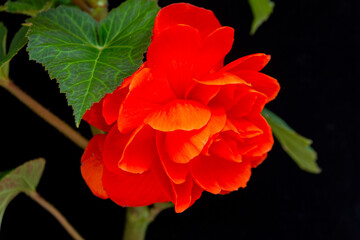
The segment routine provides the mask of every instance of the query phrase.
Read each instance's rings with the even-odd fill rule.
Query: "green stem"
[[[147,229],[149,225],[156,217],[163,210],[173,206],[171,203],[157,203],[150,207],[131,207],[127,208],[126,215],[126,220],[124,233],[123,240],[145,240],[146,234]]]
[[[126,219],[124,235],[123,240],[144,240],[146,235],[146,231],[148,226],[150,223],[149,215],[149,211],[148,207],[128,207],[126,213]]]

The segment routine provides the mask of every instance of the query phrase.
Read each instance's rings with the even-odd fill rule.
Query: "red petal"
[[[274,99],[277,95],[280,89],[280,86],[276,79],[273,78],[269,76],[259,72],[243,70],[238,70],[240,71],[230,71],[234,74],[240,78],[251,84],[252,88],[266,95],[268,99],[267,98],[267,102],[268,102]]]
[[[182,25],[175,25],[161,32],[157,38],[155,38],[149,47],[147,55],[148,65],[155,77],[161,76],[165,75],[169,82],[172,89],[178,98],[184,98],[185,94],[192,83],[193,72],[198,70],[194,66],[198,57],[200,46],[200,36],[198,31],[190,26]]]
[[[247,81],[231,73],[223,72],[218,72],[207,76],[206,77],[199,80],[197,79],[195,79],[195,81],[205,85],[217,85],[222,86],[220,85],[239,84],[250,85]]]
[[[199,30],[202,36],[205,37],[216,29],[222,26],[220,24],[215,16],[212,11],[197,7],[190,4],[184,3],[178,3],[176,4],[172,4],[165,7],[160,10],[155,20],[154,28],[153,33],[153,38],[156,38],[161,32],[170,27],[177,24],[183,24],[191,26]]]
[[[148,126],[141,126],[133,132],[123,151],[122,157],[118,165],[121,169],[127,172],[134,173],[143,173],[149,169],[153,160],[157,154],[156,146],[155,141],[155,131]]]
[[[233,129],[236,133],[238,133],[241,138],[250,138],[263,134],[263,130],[261,129],[252,122],[246,119],[247,118],[242,118],[240,119],[228,119],[228,121],[227,123],[235,128],[235,130]]]
[[[218,64],[223,62],[223,60],[230,51],[234,40],[234,29],[229,27],[221,27],[212,32],[208,37],[204,39],[203,45],[199,51],[199,56],[195,66],[196,72],[195,78],[202,78],[206,74],[210,72],[215,72],[219,68]]]
[[[189,100],[183,100],[179,99],[171,102],[167,104],[147,117],[145,123],[149,124],[154,129],[165,132],[177,130],[183,130],[188,131],[201,128],[207,124],[211,116],[210,110],[205,106],[198,102]]]
[[[162,189],[157,182],[154,177],[152,172],[148,171],[142,174],[134,174],[123,171],[116,173],[110,171],[105,168],[104,171],[103,181],[104,187],[108,194],[110,199],[119,205],[126,207],[131,207],[144,206],[152,204],[158,202],[166,202],[170,200],[165,195]]]
[[[125,133],[130,131],[136,128],[143,123],[143,121],[147,116],[160,107],[165,104],[176,98],[169,86],[167,81],[162,78],[152,78],[152,77],[148,68],[144,68],[143,70],[138,73],[138,75],[134,76],[133,80],[130,86],[130,91],[128,95],[123,102],[120,108],[119,116],[118,121],[118,127],[121,132]]]
[[[94,103],[90,109],[86,111],[86,112],[83,117],[84,120],[95,127],[105,132],[107,132],[110,130],[111,126],[110,126],[106,123],[104,118],[102,114],[103,107],[102,107],[104,99],[101,99],[98,103]]]
[[[116,125],[114,125],[107,135],[104,146],[103,153],[103,160],[105,165],[107,169],[116,173],[122,172],[118,165],[119,162],[122,157],[124,149],[129,140],[131,136],[131,133],[125,134],[120,133]]]
[[[246,70],[261,71],[267,64],[270,60],[270,55],[267,55],[262,53],[258,53],[256,54],[249,55],[238,59],[228,64],[222,69],[221,70],[222,72],[229,71],[231,72],[241,70]]]
[[[236,162],[242,162],[242,157],[237,150],[237,142],[232,139],[219,139],[219,140],[212,143],[209,149],[209,152],[211,156],[215,156]]]
[[[196,183],[205,190],[212,193],[217,194],[223,190],[228,191],[234,191],[241,187],[245,187],[250,177],[251,173],[251,166],[249,162],[244,162],[238,163],[226,160],[221,158],[215,157],[210,157],[202,155],[194,159],[189,163],[190,169],[191,174]]]
[[[103,187],[102,178],[104,165],[102,159],[102,150],[104,143],[105,139],[105,135],[100,134],[93,137],[87,146],[81,159],[81,172],[83,177],[93,194],[100,198],[105,199],[109,198],[107,194]]]
[[[166,174],[162,166],[159,161],[154,161],[153,164],[152,170],[154,173],[154,175],[163,189],[169,199],[174,203],[176,212],[181,212],[185,210],[193,204],[201,195],[203,190],[193,182],[193,181],[188,174],[186,181],[181,184],[176,184],[172,182]]]
[[[249,88],[237,88],[240,90],[235,92],[236,98],[234,101],[235,103],[233,107],[227,112],[228,117],[231,118],[238,119],[250,114],[260,114],[265,105],[267,99],[266,96],[259,92],[253,90]]]
[[[220,86],[210,86],[196,83],[193,86],[189,91],[186,97],[186,99],[190,100],[194,100],[198,101],[202,103],[206,106],[211,100],[212,99],[218,94],[220,90]]]
[[[170,157],[172,161],[179,163],[188,163],[192,159],[197,156],[202,152],[210,137],[217,133],[221,131],[225,125],[226,121],[226,116],[224,112],[218,109],[212,109],[211,113],[211,117],[208,124],[203,128],[199,130],[189,131],[178,131],[170,132],[166,133],[165,144],[166,150]]]
[[[117,88],[112,94],[108,94],[104,97],[102,113],[104,117],[105,122],[109,125],[112,125],[118,118],[119,114],[120,106],[122,102],[125,98],[128,92],[128,88]]]
[[[165,134],[158,132],[156,136],[156,142],[157,148],[162,165],[167,175],[174,183],[179,184],[184,183],[188,174],[189,171],[187,165],[185,164],[176,163],[170,159],[168,154],[166,150],[165,139]]]
[[[246,144],[253,144],[257,146],[257,147],[253,149],[246,154],[248,156],[262,156],[266,153],[270,151],[273,145],[274,141],[272,134],[271,128],[270,127],[264,118],[259,114],[258,116],[253,116],[248,120],[252,122],[259,128],[264,132],[260,135],[249,139],[246,139]]]

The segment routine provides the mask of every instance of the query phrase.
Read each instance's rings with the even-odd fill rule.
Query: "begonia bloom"
[[[138,71],[124,81],[120,87],[97,103],[85,114],[84,119],[98,128],[109,133],[96,136],[92,138],[82,158],[82,174],[89,187],[95,195],[101,198],[109,198],[121,206],[141,206],[170,201],[174,203],[176,212],[182,212],[191,206],[201,195],[205,191],[215,194],[229,193],[245,187],[251,175],[251,169],[257,166],[265,159],[273,144],[271,129],[261,114],[265,104],[275,98],[280,88],[276,79],[259,72],[270,61],[270,56],[263,54],[255,54],[243,57],[224,66],[222,61],[233,45],[234,29],[222,26],[211,11],[184,3],[170,5],[160,10],[155,20],[152,41],[147,53],[147,60]]]

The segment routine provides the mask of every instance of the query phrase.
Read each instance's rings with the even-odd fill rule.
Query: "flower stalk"
[[[51,204],[43,198],[35,191],[31,191],[26,194],[31,198],[46,210],[55,217],[58,221],[71,236],[74,240],[82,240],[84,239],[74,228],[60,212]]]
[[[149,225],[156,217],[159,213],[168,208],[174,205],[170,203],[156,203],[151,207],[146,206],[144,207],[128,207],[126,211],[126,220],[124,233],[123,240],[144,240],[146,236],[146,232]]]
[[[49,111],[27,94],[18,87],[11,81],[4,81],[0,80],[0,86],[4,87],[7,90],[12,94],[20,101],[28,107],[39,116],[47,122],[54,127],[80,147],[84,149],[88,145],[88,140],[81,135],[67,124]]]

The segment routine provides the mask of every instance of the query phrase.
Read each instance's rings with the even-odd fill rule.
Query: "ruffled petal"
[[[251,84],[252,88],[266,95],[268,99],[267,98],[267,102],[268,102],[274,99],[277,95],[280,89],[280,86],[277,80],[269,76],[259,72],[246,70],[240,70],[238,71],[232,71],[230,72],[234,74],[240,78]]]
[[[118,167],[119,162],[122,157],[124,149],[130,138],[132,134],[133,133],[128,133],[126,134],[120,133],[116,125],[114,125],[107,135],[104,146],[103,153],[103,160],[105,165],[107,169],[115,173],[120,173],[123,171]]]
[[[218,86],[233,84],[241,84],[250,86],[250,83],[249,83],[244,79],[241,78],[236,75],[232,74],[233,73],[224,72],[222,73],[219,72],[212,74],[205,77],[206,78],[198,79],[194,79],[195,81],[205,85],[220,85]]]
[[[90,109],[86,111],[86,112],[83,117],[83,119],[91,125],[105,132],[108,132],[111,128],[111,126],[107,124],[102,114],[104,97],[98,103],[94,103]]]
[[[246,155],[249,156],[255,157],[262,156],[271,150],[272,147],[274,142],[271,129],[270,127],[264,118],[263,118],[260,114],[256,116],[252,116],[251,118],[247,119],[252,122],[259,128],[263,131],[263,134],[257,136],[252,138],[246,139],[245,143],[248,144],[252,144],[257,147],[249,151]]]
[[[251,173],[251,167],[250,163],[244,161],[240,163],[229,161],[225,159],[214,156],[208,157],[209,156],[200,155],[189,163],[190,172],[194,180],[199,186],[205,190],[214,194],[219,194],[222,190],[229,191],[234,191],[241,187],[245,187],[250,177]]]
[[[187,165],[185,164],[177,163],[171,160],[166,150],[165,139],[165,134],[160,132],[159,131],[156,135],[156,142],[157,148],[161,162],[162,165],[167,175],[171,180],[173,182],[177,184],[180,184],[185,182],[187,176],[189,171]]]
[[[152,171],[154,172],[154,175],[163,189],[167,197],[174,203],[175,207],[175,211],[179,213],[185,210],[191,206],[201,195],[203,191],[200,187],[195,184],[188,174],[186,180],[180,184],[176,184],[170,180],[168,176],[165,172],[162,165],[161,165],[160,161],[153,161]]]
[[[103,183],[105,189],[109,196],[109,198],[119,205],[125,207],[132,207],[145,206],[153,204],[157,202],[166,202],[170,200],[164,193],[162,189],[154,177],[154,175],[150,170],[142,174],[134,174],[122,171],[115,173],[104,168]]]
[[[219,92],[221,87],[220,86],[212,85],[212,86],[195,83],[189,90],[185,99],[198,101],[202,103],[206,106]]]
[[[267,55],[262,53],[258,53],[256,54],[252,54],[238,59],[228,64],[221,69],[222,72],[231,71],[229,72],[243,70],[261,71],[267,64],[270,60],[270,55]]]
[[[211,116],[210,110],[205,106],[198,102],[189,100],[185,100],[177,99],[167,104],[161,108],[155,111],[150,115],[147,118],[144,122],[148,124],[153,128],[160,131],[166,132],[178,130],[183,130],[188,131],[201,128],[205,126],[208,122]]]
[[[127,172],[134,173],[142,173],[149,170],[153,160],[157,154],[157,151],[155,141],[155,132],[151,127],[142,125],[137,129],[133,132],[129,140],[124,148],[122,156],[118,164],[119,168]]]
[[[209,149],[209,153],[211,156],[215,156],[236,162],[242,162],[242,155],[238,152],[237,147],[237,142],[230,138],[226,139],[220,138],[216,141],[214,141]]]
[[[226,121],[226,114],[220,109],[211,109],[211,117],[207,125],[203,128],[199,130],[189,131],[175,131],[166,133],[165,142],[165,147],[166,151],[169,155],[171,160],[177,163],[188,163],[192,159],[200,154],[203,150],[209,139],[215,134],[219,132],[224,128]]]
[[[167,81],[163,78],[152,78],[150,73],[150,69],[145,68],[139,72],[133,79],[130,86],[130,91],[129,93],[121,105],[118,120],[118,127],[120,132],[126,133],[133,130],[143,123],[144,119],[150,114],[163,105],[167,103],[176,98],[169,85]]]
[[[104,143],[106,135],[99,134],[95,136],[91,139],[84,152],[81,159],[81,172],[83,177],[93,194],[100,198],[105,199],[109,198],[103,186],[102,180],[103,172],[104,165],[102,159],[102,150]]]
[[[223,60],[230,51],[234,40],[234,29],[229,27],[222,27],[217,29],[204,39],[203,43],[199,51],[199,55],[195,65],[196,73],[195,78],[201,78],[205,75],[212,73],[219,69],[219,62],[223,63]]]
[[[123,87],[125,88],[119,88],[115,90],[112,94],[109,94],[105,95],[103,103],[102,113],[106,124],[111,125],[118,119],[120,107],[122,102],[125,98],[128,92],[128,87]]]
[[[155,78],[165,75],[168,80],[173,91],[179,99],[184,97],[187,90],[193,82],[192,78],[195,70],[194,66],[198,57],[199,51],[201,45],[199,32],[196,29],[186,25],[175,25],[161,32],[158,37],[154,39],[149,48],[147,53],[148,65],[154,75]]]
[[[264,107],[267,99],[267,97],[263,94],[259,92],[253,90],[249,88],[240,88],[245,90],[236,91],[236,97],[234,102],[235,102],[234,106],[227,112],[228,117],[231,118],[238,119],[250,114],[260,114]]]
[[[174,25],[181,24],[185,24],[198,29],[200,33],[203,38],[221,26],[221,25],[215,16],[212,11],[203,8],[197,7],[187,3],[175,3],[177,4],[172,4],[165,7],[160,10],[155,20],[153,31],[153,38],[155,39],[161,32],[170,27]]]

